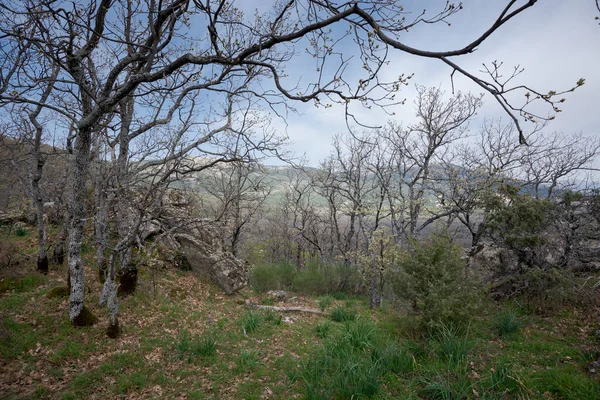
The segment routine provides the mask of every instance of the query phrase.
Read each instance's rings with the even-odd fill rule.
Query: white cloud
[[[570,88],[580,78],[586,78],[586,84],[575,92],[568,95],[562,111],[547,129],[570,133],[577,132],[592,135],[600,135],[598,124],[598,98],[600,91],[600,75],[597,71],[600,65],[600,27],[594,17],[597,13],[593,0],[568,1],[556,0],[546,0],[540,2],[502,27],[486,41],[471,55],[454,58],[455,62],[471,71],[480,71],[483,62],[489,63],[494,60],[504,61],[507,74],[513,66],[519,65],[526,70],[516,79],[515,83],[525,83],[543,92]],[[406,43],[412,46],[436,50],[460,48],[471,41],[489,27],[508,1],[463,0],[464,10],[451,18],[452,26],[438,25],[422,25],[406,34]],[[335,106],[328,109],[315,109],[312,104],[296,105],[300,112],[300,116],[291,116],[288,120],[287,132],[294,143],[292,150],[298,155],[306,152],[313,166],[329,153],[332,134],[346,129],[342,107]],[[381,73],[384,78],[396,77],[401,73],[414,73],[413,83],[431,86],[439,86],[450,92],[450,69],[438,60],[420,58],[394,51],[390,59],[392,63]],[[414,115],[413,97],[415,88],[407,87],[400,94],[401,98],[407,97],[407,104],[394,109],[397,119],[410,122]],[[389,118],[384,113],[372,110],[355,110],[362,123],[381,126]],[[289,68],[294,81],[302,77],[308,80],[305,74],[313,69],[314,60],[299,58]],[[499,105],[487,94],[484,107],[477,118],[506,116]],[[481,93],[481,89],[467,78],[455,76],[455,86],[457,90]],[[445,1],[406,2],[406,9],[410,6],[419,11],[425,6],[441,7]],[[479,125],[478,121],[473,122],[474,129]]]

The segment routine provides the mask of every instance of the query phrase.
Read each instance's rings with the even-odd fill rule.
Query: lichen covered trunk
[[[85,208],[86,192],[86,183],[88,172],[90,151],[91,135],[91,129],[82,129],[78,133],[74,148],[74,156],[72,182],[72,194],[70,227],[69,231],[68,260],[70,279],[69,316],[72,323],[76,326],[84,307],[84,266],[81,257],[81,250],[86,212]]]
[[[94,179],[94,201],[95,205],[94,230],[96,249],[96,260],[100,281],[104,283],[108,268],[108,261],[106,260],[105,253],[107,247],[109,230],[109,206],[105,181],[103,178],[103,172],[100,165],[97,164]]]
[[[119,336],[120,330],[118,319],[118,298],[117,294],[118,286],[116,282],[116,267],[115,258],[113,252],[108,263],[108,268],[100,300],[100,306],[106,306],[109,313],[109,325],[106,332],[110,338],[115,338]]]
[[[38,159],[36,171],[32,182],[33,188],[33,195],[37,217],[38,243],[37,268],[40,272],[47,273],[48,271],[48,260],[46,247],[47,243],[46,220],[44,217],[43,200],[40,187],[40,182],[42,175],[43,161],[39,160]]]

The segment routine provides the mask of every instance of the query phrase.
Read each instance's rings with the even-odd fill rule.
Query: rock
[[[180,250],[186,257],[193,271],[199,274],[208,276],[218,283],[227,294],[232,294],[247,286],[249,270],[248,265],[243,261],[235,257],[231,253],[223,251],[219,248],[215,249],[214,243],[206,242],[197,237],[187,234],[180,233],[172,235],[180,246]]]
[[[482,274],[485,281],[488,281],[494,273],[512,271],[518,268],[518,257],[509,249],[503,248],[491,243],[480,243],[477,247],[472,249],[469,258],[469,270],[473,271],[477,271]]]
[[[53,224],[58,224],[61,222],[62,218],[60,207],[58,207],[57,203],[53,202],[44,202],[43,205],[44,215],[47,215],[48,219],[49,222]]]
[[[184,193],[177,190],[169,190],[161,200],[161,206],[152,212],[148,219],[141,223],[138,233],[140,243],[153,237],[156,241],[158,250],[165,261],[181,269],[190,270],[198,274],[207,276],[220,285],[227,294],[233,294],[248,285],[249,269],[247,263],[236,257],[224,248],[217,224],[213,221],[206,219],[193,218],[194,209],[190,207],[190,202]]]
[[[151,238],[157,235],[161,232],[161,225],[159,221],[154,219],[150,219],[152,220],[147,220],[142,222],[139,228],[139,236],[141,241]]]
[[[287,298],[287,294],[285,291],[279,290],[271,290],[266,293],[266,294],[269,298],[274,300],[277,301],[285,301]]]
[[[600,372],[600,357],[598,360],[590,362],[587,365],[587,369],[588,373],[590,376],[597,377]]]

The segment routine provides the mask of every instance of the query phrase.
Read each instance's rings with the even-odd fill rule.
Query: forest
[[[600,187],[598,180],[599,132],[557,132],[553,125],[587,84],[579,75],[549,82],[542,88],[522,82],[523,68],[483,59],[475,69],[467,60],[486,43],[507,33],[515,21],[543,11],[541,1],[504,0],[482,31],[458,25],[466,40],[462,45],[420,47],[405,39],[410,32],[458,28],[451,23],[469,10],[470,2],[430,1],[425,6],[393,1],[280,0],[265,3],[216,0],[92,0],[79,2],[25,0],[0,6],[0,397],[14,399],[144,398],[321,399],[393,398],[412,399],[600,399]],[[321,125],[327,156],[317,160],[294,153],[293,130],[281,129],[298,114],[308,121],[311,113],[339,114],[345,129],[336,133]],[[397,60],[400,55],[428,59],[444,71],[452,89],[423,83]],[[591,25],[600,17],[599,1],[588,0]]]

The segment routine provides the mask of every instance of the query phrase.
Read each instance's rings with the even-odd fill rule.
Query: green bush
[[[400,261],[400,269],[391,277],[393,289],[397,296],[410,302],[414,311],[421,315],[424,326],[428,329],[433,329],[448,325],[459,325],[467,323],[479,306],[479,297],[474,285],[465,275],[465,261],[461,256],[462,248],[451,240],[446,233],[435,233],[430,239],[420,242],[413,242],[411,250],[405,253]]]
[[[294,291],[299,293],[315,295],[325,294],[328,293],[330,278],[327,277],[328,265],[321,265],[315,262],[316,263],[310,263],[302,270],[297,272],[293,280],[292,286]]]

